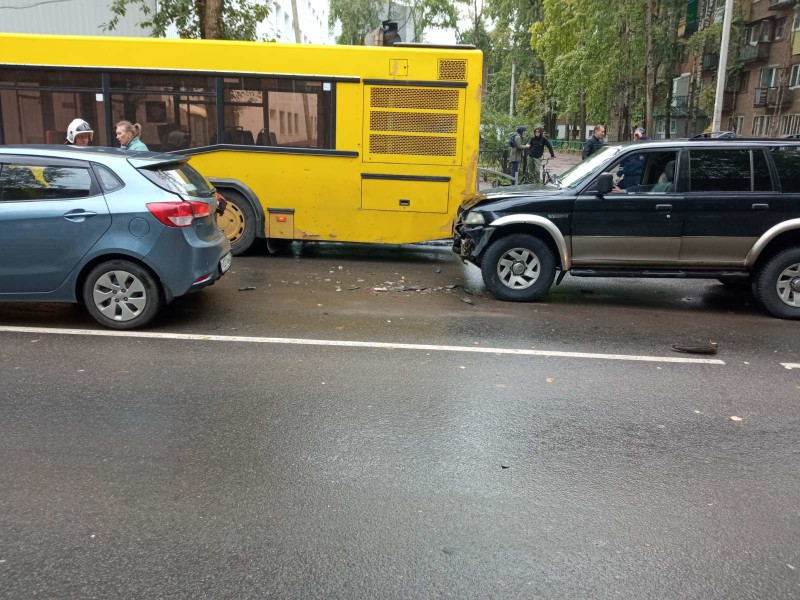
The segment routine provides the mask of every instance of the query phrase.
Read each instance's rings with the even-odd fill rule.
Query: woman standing
[[[148,151],[147,146],[140,140],[141,131],[141,127],[139,123],[134,124],[126,120],[116,123],[116,139],[120,144],[122,149],[133,151]]]

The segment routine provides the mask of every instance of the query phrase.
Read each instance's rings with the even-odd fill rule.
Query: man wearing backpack
[[[527,131],[526,127],[520,125],[511,137],[509,143],[511,150],[509,159],[511,164],[511,174],[513,178],[513,184],[518,184],[518,179],[520,162],[524,159],[524,152],[528,149],[528,145],[523,144],[523,138]]]

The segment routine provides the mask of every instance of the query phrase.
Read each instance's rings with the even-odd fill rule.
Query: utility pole
[[[514,117],[514,105],[515,83],[515,68],[516,66],[514,61],[512,61],[511,80],[510,94],[509,113],[509,117]]]
[[[722,36],[717,74],[716,91],[713,117],[712,122],[712,131],[720,131],[720,126],[726,79],[727,62],[733,6],[733,0],[726,0],[724,15]]]

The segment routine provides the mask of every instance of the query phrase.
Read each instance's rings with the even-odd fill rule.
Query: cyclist
[[[552,144],[544,135],[542,126],[535,126],[534,133],[528,144],[528,174],[532,181],[542,183],[542,158],[546,147],[549,151],[551,159],[555,157]]]

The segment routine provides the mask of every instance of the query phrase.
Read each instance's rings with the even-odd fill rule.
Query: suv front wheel
[[[759,271],[755,280],[754,290],[757,297],[766,310],[775,317],[787,319],[800,319],[800,248],[789,248],[782,251],[770,259]]]
[[[530,302],[537,300],[547,293],[554,279],[556,271],[556,260],[553,252],[545,242],[535,236],[527,234],[512,234],[500,238],[489,246],[481,262],[481,269],[484,282],[497,299],[507,301]]]

